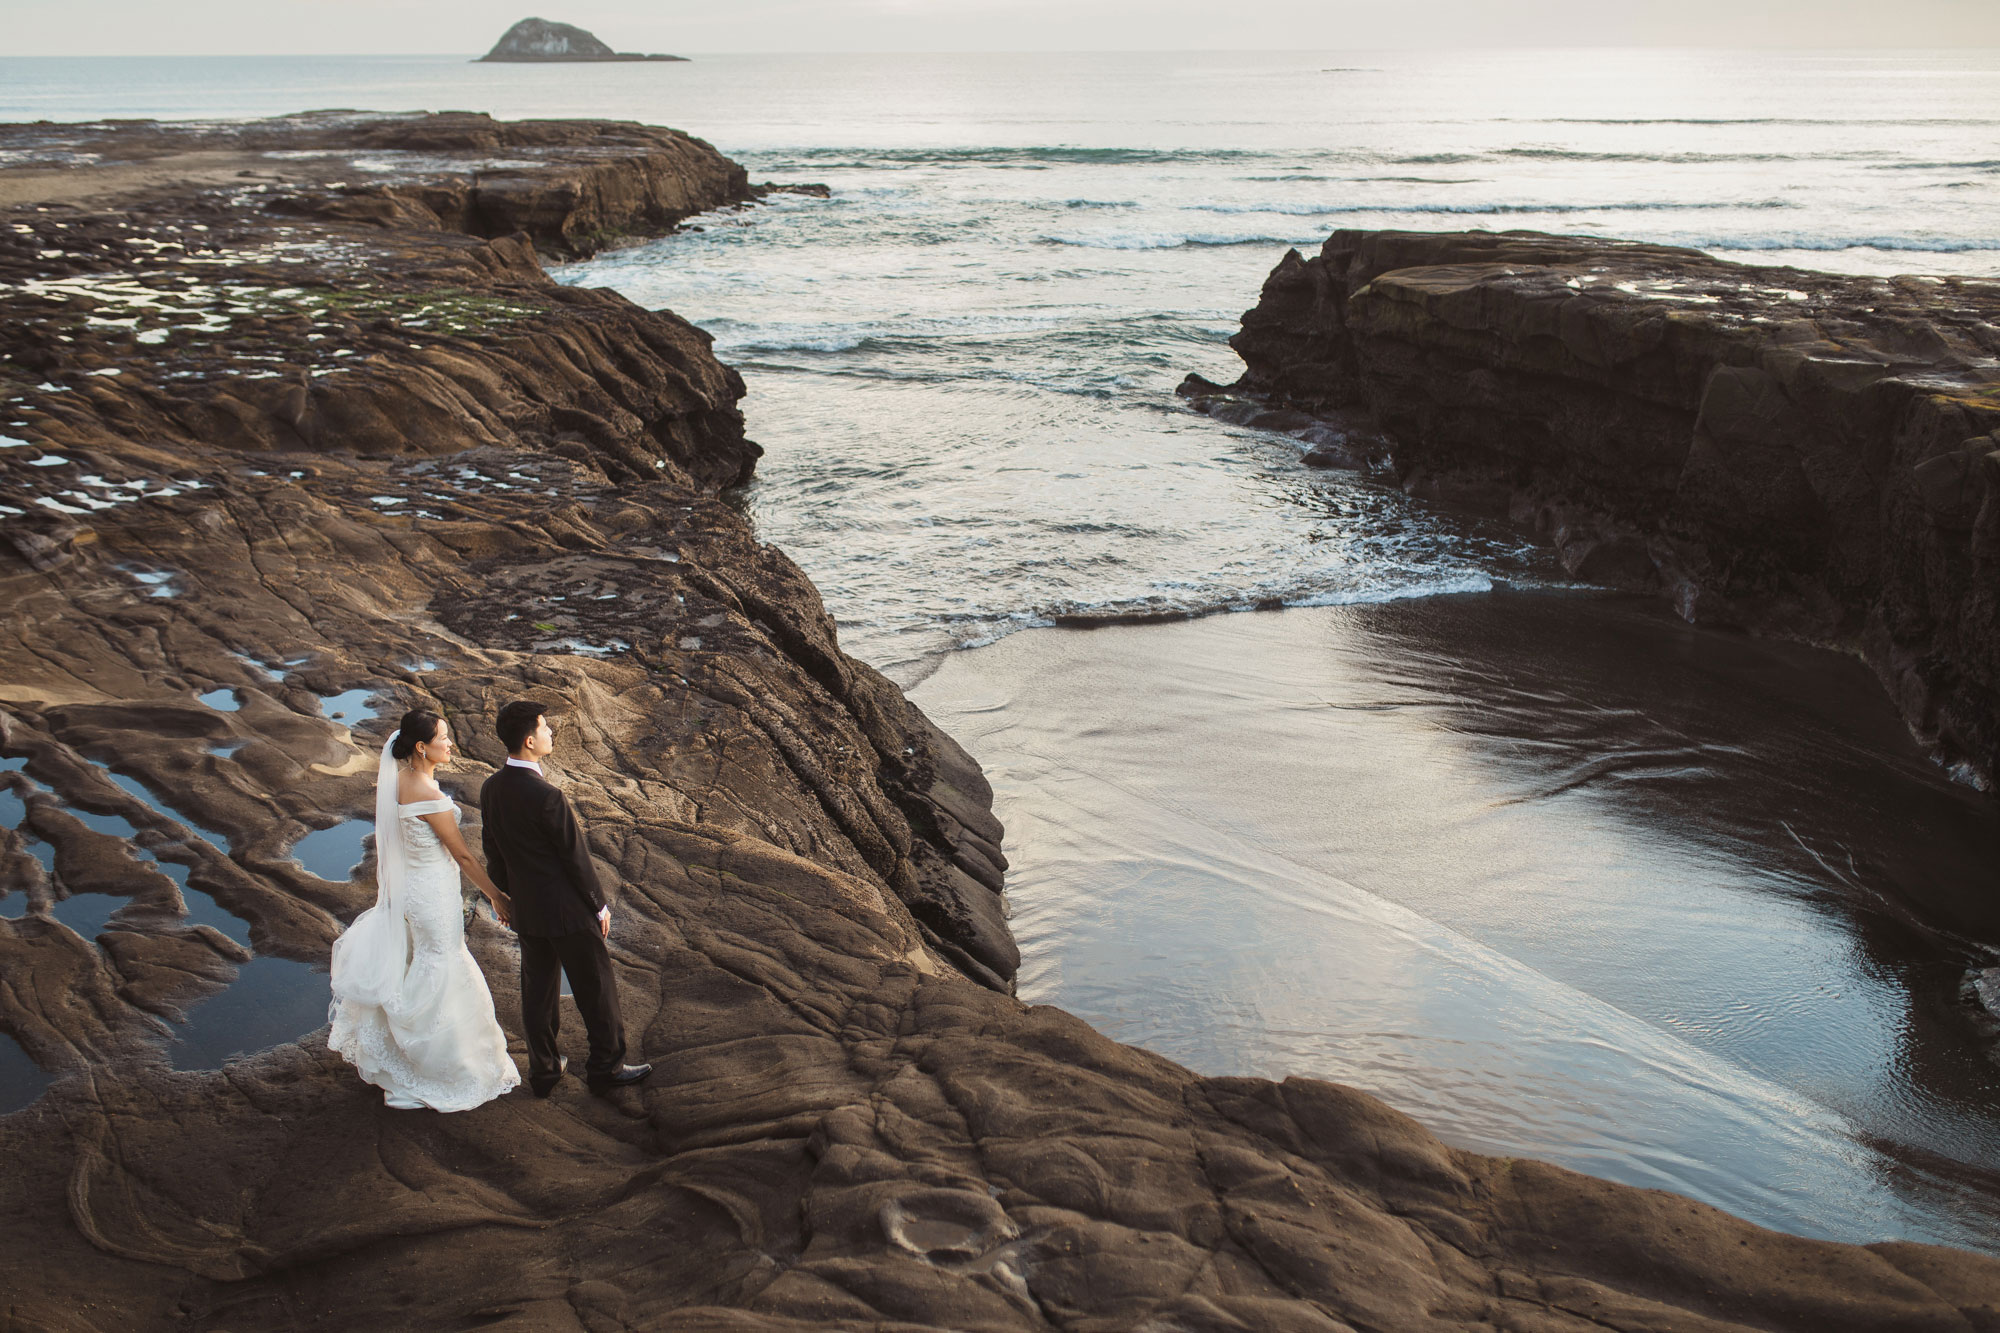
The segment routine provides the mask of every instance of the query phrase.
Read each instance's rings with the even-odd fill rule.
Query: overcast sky
[[[617,49],[674,52],[1228,49],[1622,45],[1837,47],[2000,47],[2000,0],[1462,0],[899,0],[367,0],[0,0],[0,54],[475,53],[487,48],[511,22],[530,14],[587,27]]]

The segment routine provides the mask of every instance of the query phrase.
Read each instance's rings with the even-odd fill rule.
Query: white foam
[[[1112,231],[1093,233],[1070,233],[1048,234],[1041,238],[1047,244],[1109,250],[1147,250],[1213,246],[1218,247],[1259,244],[1296,246],[1317,244],[1325,238],[1320,230],[1275,234],[1267,228],[1234,232],[1212,231]]]
[[[1990,967],[1975,973],[1972,984],[1974,993],[1981,1004],[1993,1017],[2000,1020],[2000,967]]]
[[[1873,250],[1897,253],[1966,254],[2000,251],[2000,237],[1955,238],[1940,236],[1882,235],[1819,235],[1802,232],[1737,236],[1701,236],[1674,238],[1671,243],[1709,251],[1794,251],[1829,253],[1851,250]]]

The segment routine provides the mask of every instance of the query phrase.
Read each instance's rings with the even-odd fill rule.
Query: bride
[[[409,711],[381,753],[376,802],[377,904],[361,914],[332,947],[329,1046],[353,1064],[364,1081],[382,1088],[389,1108],[458,1111],[474,1108],[515,1087],[521,1081],[495,1014],[488,986],[465,942],[460,870],[491,902],[504,923],[510,905],[471,854],[458,828],[458,808],[438,787],[434,775],[454,754],[448,726],[434,710]]]

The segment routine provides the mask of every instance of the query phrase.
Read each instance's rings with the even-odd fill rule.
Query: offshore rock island
[[[573,25],[528,17],[514,24],[478,63],[685,62],[686,58],[673,55],[618,52],[589,32]]]
[[[0,587],[0,791],[22,814],[0,833],[0,889],[24,895],[0,922],[0,1026],[48,1082],[0,1120],[0,1272],[9,1323],[32,1329],[437,1328],[1400,1330],[1970,1330],[2000,1325],[2000,1260],[1919,1244],[1840,1245],[1774,1234],[1683,1198],[1450,1148],[1373,1097],[1312,1079],[1205,1078],[1010,995],[1018,954],[1004,917],[1002,837],[979,766],[876,672],[842,653],[814,587],[723,494],[753,474],[738,378],[685,320],[550,280],[536,254],[574,255],[750,197],[742,170],[695,139],[631,124],[321,115],[238,127],[5,127],[0,142],[27,162],[0,173]],[[175,1068],[173,1033],[269,958],[322,966],[332,938],[374,895],[366,874],[304,864],[306,839],[365,819],[383,726],[418,700],[443,702],[466,757],[445,783],[468,796],[501,757],[484,721],[504,699],[547,698],[566,734],[558,765],[618,906],[613,942],[634,1043],[659,1069],[636,1094],[511,1096],[459,1116],[389,1111],[311,1031],[216,1069]],[[512,938],[482,917],[469,934],[519,1053]],[[58,910],[93,894],[119,905],[87,935]]]
[[[1340,419],[1386,436],[1397,479],[1410,491],[1508,514],[1545,534],[1572,575],[1587,582],[1665,592],[1687,619],[1798,638],[1858,652],[1881,677],[1915,733],[1962,776],[1988,787],[2000,769],[2000,283],[1973,279],[1852,277],[1727,263],[1690,249],[1533,233],[1337,232],[1312,259],[1288,253],[1231,340],[1247,370],[1229,389],[1192,378],[1181,391],[1227,414],[1247,405]]]

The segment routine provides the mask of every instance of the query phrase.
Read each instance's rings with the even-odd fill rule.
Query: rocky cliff
[[[574,248],[573,207],[615,227],[647,225],[655,158],[624,143],[631,127],[508,127],[452,118],[257,128],[263,147],[160,152],[147,175],[126,173],[113,129],[0,220],[0,816],[0,1071],[16,1042],[52,1082],[0,1125],[0,1283],[7,1327],[34,1330],[303,1328],[1197,1330],[1971,1329],[2000,1327],[2000,1262],[1920,1245],[1843,1246],[1772,1235],[1685,1200],[1449,1148],[1372,1098],[1316,1081],[1203,1078],[1005,993],[1016,960],[999,893],[1005,864],[979,768],[870,668],[844,656],[810,583],[721,494],[752,467],[733,376],[685,321],[547,280],[531,246]],[[326,1047],[315,1014],[258,1053],[205,1069],[184,1040],[215,1013],[245,1026],[288,998],[256,977],[276,965],[296,990],[372,892],[359,840],[383,727],[410,703],[442,702],[467,753],[446,784],[468,794],[501,757],[484,719],[521,693],[554,705],[561,772],[618,906],[612,943],[633,1047],[659,1066],[649,1085],[597,1100],[571,1080],[545,1102],[521,1092],[459,1116],[389,1111]],[[459,132],[574,137],[525,166],[491,167],[488,149],[395,146]],[[469,934],[519,1052],[511,938],[482,918]],[[505,170],[522,232],[498,235],[478,201],[486,170]],[[421,153],[389,182],[353,187],[384,153]],[[739,176],[718,159],[688,183],[726,196]],[[0,131],[0,147],[54,152],[32,127]],[[22,199],[33,164],[0,175]]]
[[[529,62],[684,61],[684,57],[659,54],[646,55],[616,51],[589,32],[573,25],[528,17],[514,24],[485,56],[479,58],[481,62]]]
[[[1546,534],[1579,580],[1663,590],[1688,618],[1789,635],[1860,651],[1884,679],[1914,729],[1967,778],[1988,783],[2000,766],[2000,286],[1979,280],[1849,277],[1725,263],[1693,251],[1607,240],[1527,234],[1340,232],[1310,260],[1291,252],[1272,273],[1232,343],[1248,367],[1233,392],[1275,407],[1333,416],[1359,411],[1386,436],[1398,479],[1411,491],[1507,511]],[[1193,383],[1183,391],[1221,403],[1219,386]]]

